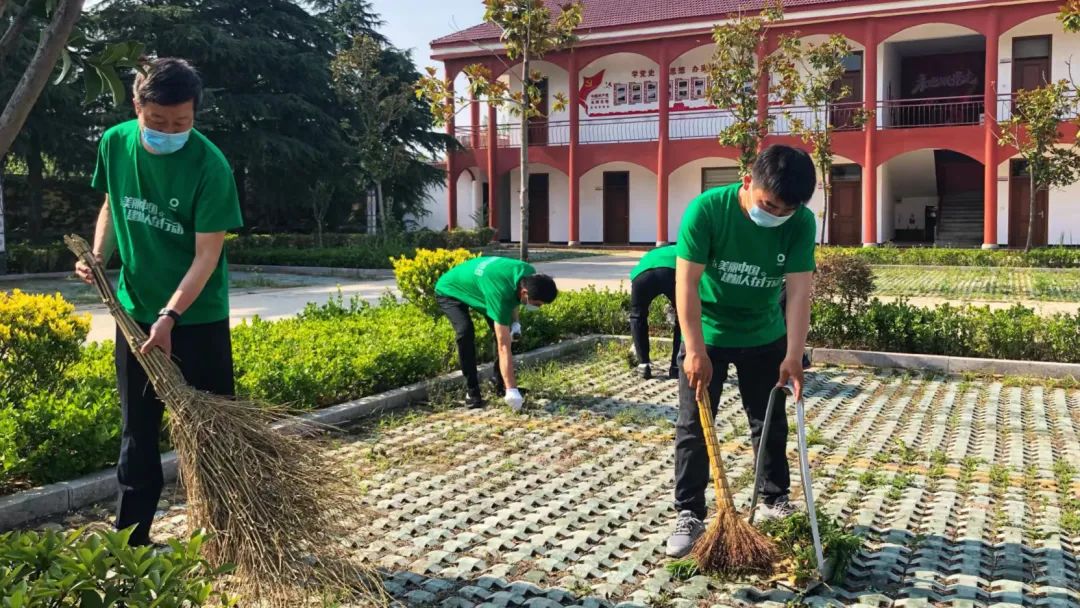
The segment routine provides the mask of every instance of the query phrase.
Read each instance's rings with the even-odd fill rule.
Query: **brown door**
[[[629,172],[604,172],[603,176],[604,232],[604,244],[627,244],[629,240]]]
[[[1030,180],[1026,168],[1026,163],[1014,160],[1010,167],[1009,214],[1009,247],[1022,247],[1026,245],[1031,210],[1030,201]],[[1032,246],[1045,246],[1048,241],[1048,194],[1046,190],[1039,190],[1035,200],[1035,220]]]
[[[545,173],[529,174],[529,243],[546,243],[550,242],[549,233],[549,175]]]
[[[861,234],[861,180],[832,181],[832,183],[832,190],[830,204],[830,212],[829,241],[831,245],[846,246],[855,246],[860,244]]]
[[[857,70],[847,70],[835,86],[838,89],[845,87],[850,91],[849,95],[839,100],[841,107],[830,109],[830,124],[836,129],[854,129],[854,109],[849,104],[863,101],[863,74],[861,68]],[[861,67],[861,53],[855,53],[859,62]]]
[[[536,82],[536,85],[540,92],[538,110],[540,115],[529,119],[529,144],[539,146],[548,145],[548,115],[549,111],[548,100],[548,81],[546,78]]]

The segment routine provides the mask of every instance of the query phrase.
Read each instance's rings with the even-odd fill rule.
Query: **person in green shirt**
[[[631,334],[638,363],[637,371],[644,379],[652,378],[648,319],[650,306],[655,299],[663,294],[673,307],[675,303],[675,290],[676,246],[670,245],[649,250],[630,273],[631,284],[630,307],[629,317]],[[674,320],[673,349],[668,373],[670,378],[674,379],[678,377],[677,357],[680,349],[681,333],[677,319]]]
[[[183,59],[159,58],[136,76],[133,91],[136,119],[111,127],[101,138],[92,186],[106,195],[95,228],[93,253],[103,265],[117,252],[121,263],[117,292],[118,302],[149,334],[141,349],[145,353],[157,348],[176,360],[187,382],[199,390],[230,396],[235,393],[230,332],[227,267],[223,249],[226,231],[243,226],[233,171],[221,151],[192,126],[203,91],[198,72]],[[115,358],[122,415],[122,439],[117,471],[120,493],[116,524],[118,530],[134,526],[131,545],[150,545],[150,529],[164,484],[158,441],[165,409],[120,331],[116,331]],[[90,268],[79,262],[75,272],[89,284]]]
[[[696,403],[707,394],[715,412],[730,363],[736,366],[739,388],[755,451],[762,448],[764,469],[760,517],[767,518],[784,517],[795,511],[788,499],[790,483],[786,454],[787,418],[783,407],[775,408],[768,438],[760,437],[770,393],[775,387],[791,383],[795,399],[801,398],[803,382],[802,362],[809,325],[811,283],[814,261],[816,218],[806,206],[816,187],[816,173],[810,157],[799,149],[776,145],[763,150],[742,182],[709,190],[691,202],[683,217],[677,246],[676,297],[683,338],[675,448],[675,509],[679,515],[665,552],[670,556],[685,556],[703,530],[706,511],[705,494],[709,473],[707,452]],[[787,325],[779,307],[780,291],[786,279]]]
[[[524,401],[516,382],[510,343],[520,335],[519,309],[522,305],[531,310],[554,301],[559,293],[552,277],[537,273],[533,266],[514,259],[499,257],[478,257],[465,262],[451,269],[438,279],[435,290],[437,303],[455,330],[457,348],[462,372],[466,380],[469,407],[476,408],[484,406],[476,363],[475,330],[469,310],[475,310],[484,316],[496,340],[494,385],[497,393],[505,393],[504,401],[516,411],[520,411]]]

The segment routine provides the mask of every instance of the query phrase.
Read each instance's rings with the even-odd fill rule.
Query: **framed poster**
[[[643,86],[641,82],[632,82],[629,86],[629,101],[630,105],[641,105],[643,102]]]
[[[684,78],[677,78],[675,81],[675,90],[674,99],[677,101],[686,101],[689,97],[689,80]]]
[[[616,83],[613,85],[614,95],[613,105],[615,106],[626,105],[628,101],[627,96],[627,87],[626,83]]]
[[[702,77],[695,77],[691,79],[691,99],[696,100],[704,98],[706,93],[706,80]]]
[[[645,87],[644,102],[647,104],[656,103],[658,100],[658,85],[657,81],[645,81]]]

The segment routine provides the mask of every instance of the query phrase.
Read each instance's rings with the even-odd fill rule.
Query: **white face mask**
[[[749,216],[752,221],[759,226],[767,228],[774,228],[779,226],[786,222],[793,214],[785,216],[776,216],[766,211],[755,204],[749,211]]]
[[[524,306],[525,310],[530,311],[535,311],[539,310],[540,307],[532,304],[524,304]]]

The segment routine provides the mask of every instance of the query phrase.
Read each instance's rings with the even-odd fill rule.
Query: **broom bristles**
[[[353,559],[342,543],[348,536],[348,517],[364,511],[356,491],[356,475],[328,460],[320,444],[302,438],[319,430],[313,423],[286,414],[283,408],[256,402],[232,399],[199,391],[186,384],[177,364],[158,349],[144,355],[139,350],[147,335],[118,304],[103,270],[82,238],[75,236],[64,238],[72,252],[93,270],[94,283],[155,390],[168,409],[171,434],[180,462],[180,479],[189,499],[189,529],[203,529],[211,534],[206,549],[208,560],[218,565],[235,565],[234,590],[244,596],[244,605],[298,606],[310,599],[341,595],[361,597],[371,603],[385,604],[389,601],[376,570]]]
[[[746,573],[766,573],[771,572],[778,558],[778,554],[772,541],[734,511],[721,509],[706,530],[695,543],[691,553],[702,571],[712,573],[737,574]]]

